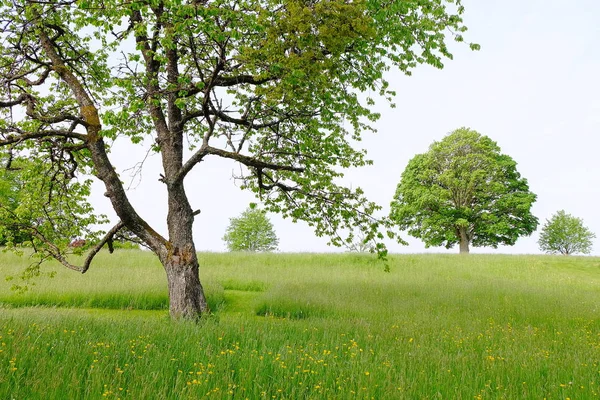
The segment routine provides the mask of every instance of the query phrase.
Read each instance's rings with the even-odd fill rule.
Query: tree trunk
[[[166,272],[168,282],[169,302],[169,306],[170,314],[173,319],[198,319],[203,314],[209,311],[202,286],[199,277],[199,265],[193,244],[189,244],[185,250],[175,248],[168,258],[163,264]]]
[[[459,253],[462,254],[469,254],[469,245],[470,241],[465,228],[460,228],[459,230],[460,242],[460,246]]]
[[[194,221],[194,216],[182,183],[168,185],[168,204],[169,208],[167,218],[169,237],[169,243],[166,257],[160,257],[167,275],[169,294],[170,314],[173,319],[197,319],[208,310],[207,304],[199,276],[199,265],[195,248],[192,229]]]

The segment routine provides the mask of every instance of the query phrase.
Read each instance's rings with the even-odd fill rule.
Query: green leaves
[[[403,173],[391,206],[390,218],[403,230],[408,230],[409,235],[422,239],[427,246],[443,246],[450,248],[461,242],[461,231],[467,245],[496,247],[500,244],[513,245],[521,235],[529,235],[537,228],[538,219],[529,212],[536,197],[529,189],[527,183],[516,170],[516,164],[513,159],[500,153],[500,148],[491,139],[467,128],[459,128],[441,141],[433,143],[427,153],[418,155],[411,160]]]
[[[259,252],[272,251],[276,250],[279,241],[274,231],[273,227],[264,210],[256,209],[256,204],[252,203],[239,217],[230,219],[230,224],[223,238],[227,245],[229,251],[242,251]]]
[[[86,124],[79,123],[82,98],[93,103],[102,124],[97,135],[110,145],[110,141],[125,135],[134,143],[145,143],[163,155],[164,175],[167,190],[179,187],[186,174],[206,156],[216,155],[240,161],[247,167],[241,173],[242,186],[254,192],[263,201],[265,209],[313,225],[317,235],[329,236],[333,245],[352,243],[352,232],[361,231],[366,241],[379,239],[390,224],[377,216],[380,207],[367,199],[360,188],[346,188],[337,184],[345,169],[372,164],[365,151],[355,146],[363,134],[373,131],[372,124],[381,116],[371,110],[377,94],[390,101],[394,94],[383,74],[393,67],[407,74],[420,63],[443,67],[443,59],[452,57],[447,48],[448,35],[463,39],[462,6],[454,0],[391,1],[373,0],[321,0],[309,2],[298,0],[218,0],[207,2],[171,0],[120,2],[113,0],[87,0],[75,3],[52,2],[2,2],[0,8],[7,41],[0,54],[0,73],[8,98],[1,98],[6,103],[25,93],[32,101],[19,103],[19,113],[3,107],[3,116],[27,115],[3,128],[2,133],[73,129],[81,140],[62,145],[85,147]],[[39,44],[40,33],[45,33],[63,68],[72,74],[70,83],[60,76]],[[80,167],[98,173],[86,150],[76,151]],[[111,200],[116,208],[127,203],[125,197]],[[375,247],[380,255],[385,255],[385,248],[380,242]],[[81,87],[79,98],[73,95],[73,85]],[[110,187],[110,193],[121,193],[120,188]],[[75,191],[80,198],[86,185]],[[139,233],[146,225],[135,223]],[[420,202],[435,204],[429,197]],[[448,185],[457,177],[447,176]],[[42,78],[40,85],[31,83]]]
[[[91,180],[75,180],[74,171],[76,156],[72,158],[65,155],[64,159],[57,158],[56,149],[42,146],[38,149],[29,149],[26,157],[14,152],[8,156],[5,148],[0,148],[0,159],[5,168],[7,157],[11,158],[10,169],[0,169],[0,243],[9,249],[20,253],[25,248],[33,248],[35,252],[31,256],[32,264],[21,274],[21,278],[27,281],[40,275],[39,267],[41,262],[51,257],[64,257],[70,253],[80,254],[83,249],[68,247],[72,240],[79,238],[91,243],[97,240],[102,232],[97,231],[97,225],[107,222],[105,216],[96,214],[88,200],[90,192]],[[15,289],[23,290],[28,287],[24,285],[14,285]]]
[[[559,253],[564,255],[568,255],[577,253],[588,254],[591,252],[593,245],[593,239],[597,236],[583,225],[582,219],[573,216],[562,210],[552,216],[544,225],[538,241],[541,250],[550,253]]]

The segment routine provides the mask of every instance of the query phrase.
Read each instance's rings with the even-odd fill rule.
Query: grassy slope
[[[0,282],[0,356],[0,398],[196,398],[207,395],[217,398],[449,398],[595,398],[599,393],[600,325],[598,306],[600,298],[600,259],[539,256],[499,256],[405,255],[392,257],[390,275],[368,256],[353,254],[323,255],[293,255],[201,254],[202,278],[215,314],[200,325],[170,322],[166,315],[166,281],[161,267],[149,253],[122,250],[114,255],[102,254],[99,262],[84,276],[54,266],[57,277],[40,281],[32,290],[22,295],[9,291],[10,282]],[[7,254],[0,257],[0,275],[15,274],[24,262]],[[26,307],[34,305],[65,306],[73,309]]]

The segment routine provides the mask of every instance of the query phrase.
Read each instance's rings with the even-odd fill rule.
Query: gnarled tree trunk
[[[208,308],[203,289],[199,277],[199,265],[193,244],[190,243],[185,249],[174,248],[172,252],[163,263],[167,275],[169,298],[169,309],[171,317],[175,319],[183,318],[188,319],[197,319],[204,313],[208,312]]]
[[[197,319],[209,310],[199,276],[199,265],[193,238],[194,213],[190,205],[182,181],[167,184],[168,198],[168,209],[167,222],[169,235],[166,254],[159,255],[166,272],[168,283],[170,316],[173,318]],[[176,142],[174,155],[168,151],[163,151],[163,162],[166,177],[174,176],[178,169],[179,153],[179,143]],[[168,179],[172,182],[173,178]]]

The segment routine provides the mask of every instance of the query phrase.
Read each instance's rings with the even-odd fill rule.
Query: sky
[[[465,22],[469,29],[465,39],[481,45],[481,51],[473,52],[464,44],[451,44],[454,60],[445,60],[445,69],[439,70],[429,66],[418,66],[410,77],[391,70],[386,77],[397,94],[394,109],[381,100],[374,108],[383,116],[374,125],[378,132],[365,134],[361,145],[374,162],[373,166],[347,172],[345,182],[364,189],[368,197],[383,207],[382,215],[386,214],[402,172],[411,158],[426,151],[431,144],[461,126],[472,128],[496,141],[503,152],[516,160],[518,169],[538,198],[531,211],[541,220],[539,230],[529,237],[521,237],[515,245],[493,248],[472,248],[472,253],[540,254],[537,242],[540,228],[556,211],[561,210],[583,219],[585,225],[598,235],[592,254],[600,256],[600,80],[600,2],[596,0],[465,0]],[[226,251],[222,238],[231,218],[237,216],[255,199],[251,193],[239,190],[231,175],[240,168],[228,160],[211,158],[200,164],[188,177],[186,184],[192,207],[203,211],[195,218],[194,235],[197,251]],[[166,235],[166,194],[158,180],[161,169],[158,155],[150,156],[145,162],[142,177],[132,178],[130,168],[143,159],[146,153],[138,146],[129,145],[124,139],[113,146],[111,156],[125,183],[133,182],[129,191],[132,203],[155,229]],[[270,213],[282,252],[321,252],[344,251],[327,245],[327,239],[316,237],[312,229],[302,222],[295,223]],[[387,245],[391,253],[458,252],[458,248],[426,248],[422,242],[404,234],[408,247],[389,241]],[[102,196],[102,184],[94,185],[93,203],[100,211],[116,219],[108,200]]]

